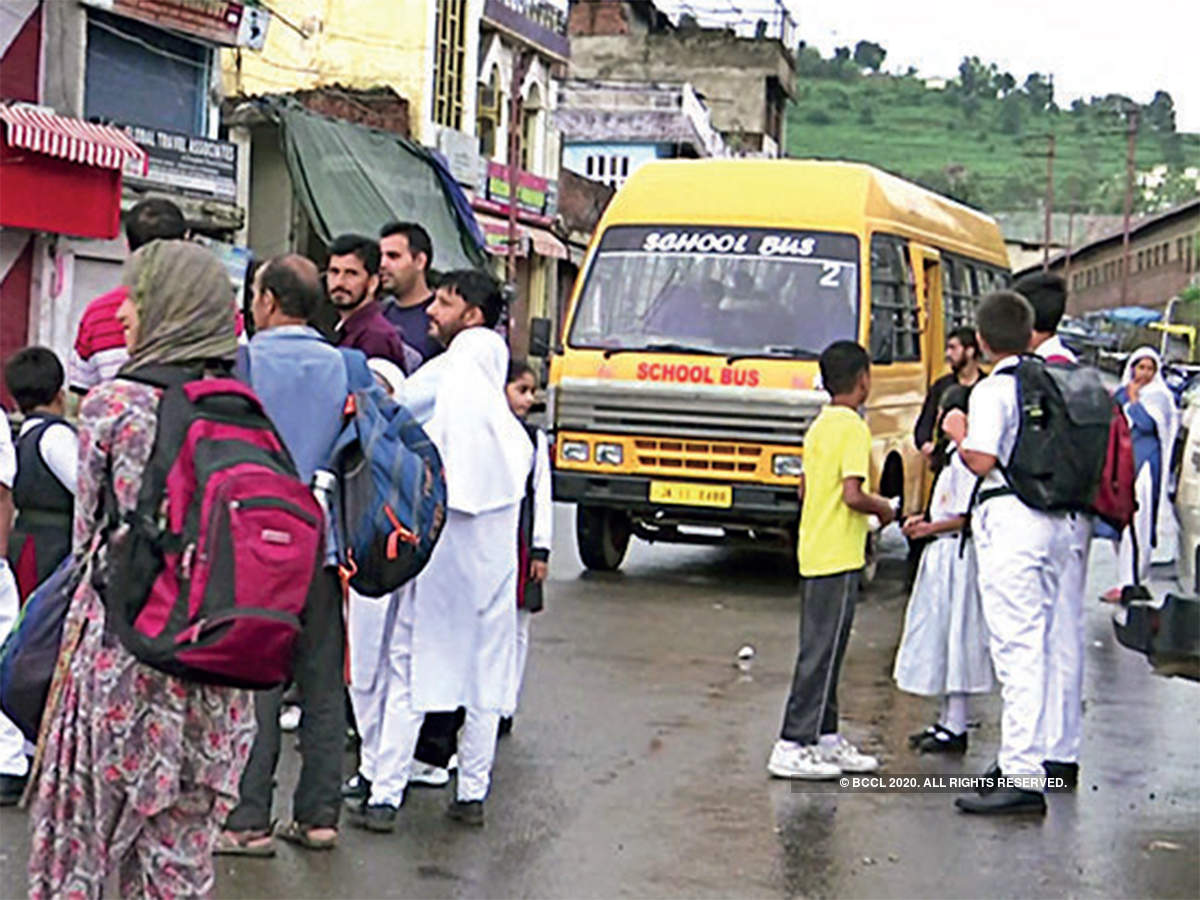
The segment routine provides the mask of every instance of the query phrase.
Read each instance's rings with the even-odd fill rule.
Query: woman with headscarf
[[[1132,527],[1136,536],[1136,560],[1133,539],[1128,529],[1118,537],[1110,529],[1098,528],[1098,532],[1119,541],[1118,576],[1122,584],[1126,578],[1142,581],[1148,576],[1153,552],[1156,547],[1170,550],[1170,558],[1175,556],[1172,547],[1177,535],[1174,515],[1169,498],[1169,466],[1179,424],[1179,415],[1173,395],[1162,377],[1160,356],[1152,348],[1142,347],[1130,355],[1115,399],[1125,412],[1131,428],[1136,469],[1135,489],[1138,507]],[[1121,587],[1114,587],[1103,596],[1112,603],[1120,598]]]
[[[31,849],[28,867],[30,897],[99,897],[112,868],[117,870],[121,895],[147,897],[204,896],[213,892],[215,878],[211,852],[222,821],[236,803],[239,779],[254,737],[254,715],[249,692],[181,680],[138,662],[105,627],[105,607],[91,577],[106,567],[106,550],[101,544],[74,595],[67,616],[58,666],[43,719],[31,791]],[[118,312],[131,356],[118,377],[93,389],[82,403],[79,422],[80,458],[72,546],[77,557],[91,552],[100,527],[102,499],[110,488],[122,513],[135,508],[143,472],[154,443],[160,390],[136,379],[139,369],[149,365],[177,367],[197,378],[227,369],[236,347],[232,296],[224,269],[211,252],[196,244],[176,240],[151,242],[133,255],[125,272],[130,294]]]

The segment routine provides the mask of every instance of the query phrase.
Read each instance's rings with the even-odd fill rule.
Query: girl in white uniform
[[[962,462],[951,443],[946,463],[934,484],[928,518],[912,517],[903,524],[904,535],[914,539],[931,538],[923,553],[906,615],[903,637],[895,660],[894,677],[901,691],[942,698],[938,722],[909,738],[910,746],[922,753],[965,753],[967,746],[968,695],[992,691],[994,679],[988,648],[988,637],[978,590],[974,544],[962,536],[977,479]],[[953,409],[966,410],[968,391],[957,385],[947,391],[941,402],[941,416]]]

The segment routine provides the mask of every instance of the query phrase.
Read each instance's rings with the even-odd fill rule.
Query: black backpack
[[[1106,469],[1114,404],[1095,369],[1074,364],[1048,363],[1038,356],[1024,355],[1016,366],[996,372],[1015,377],[1020,421],[1018,433],[1009,464],[1000,467],[1012,492],[1028,507],[1045,512],[1094,512],[1097,490]]]

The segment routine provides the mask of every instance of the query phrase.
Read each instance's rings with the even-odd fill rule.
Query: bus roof
[[[1007,253],[1000,231],[993,218],[944,196],[870,166],[851,162],[780,159],[657,160],[640,166],[617,193],[605,213],[601,225],[636,224],[686,225],[691,224],[808,229],[861,234],[865,230],[887,231],[1008,267]]]

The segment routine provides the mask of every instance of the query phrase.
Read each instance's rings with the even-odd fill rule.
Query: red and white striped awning
[[[0,121],[4,121],[7,142],[13,146],[92,166],[123,170],[128,160],[136,160],[143,175],[147,171],[148,161],[146,152],[122,131],[113,127],[94,124],[52,113],[39,108],[22,105],[0,107]]]

